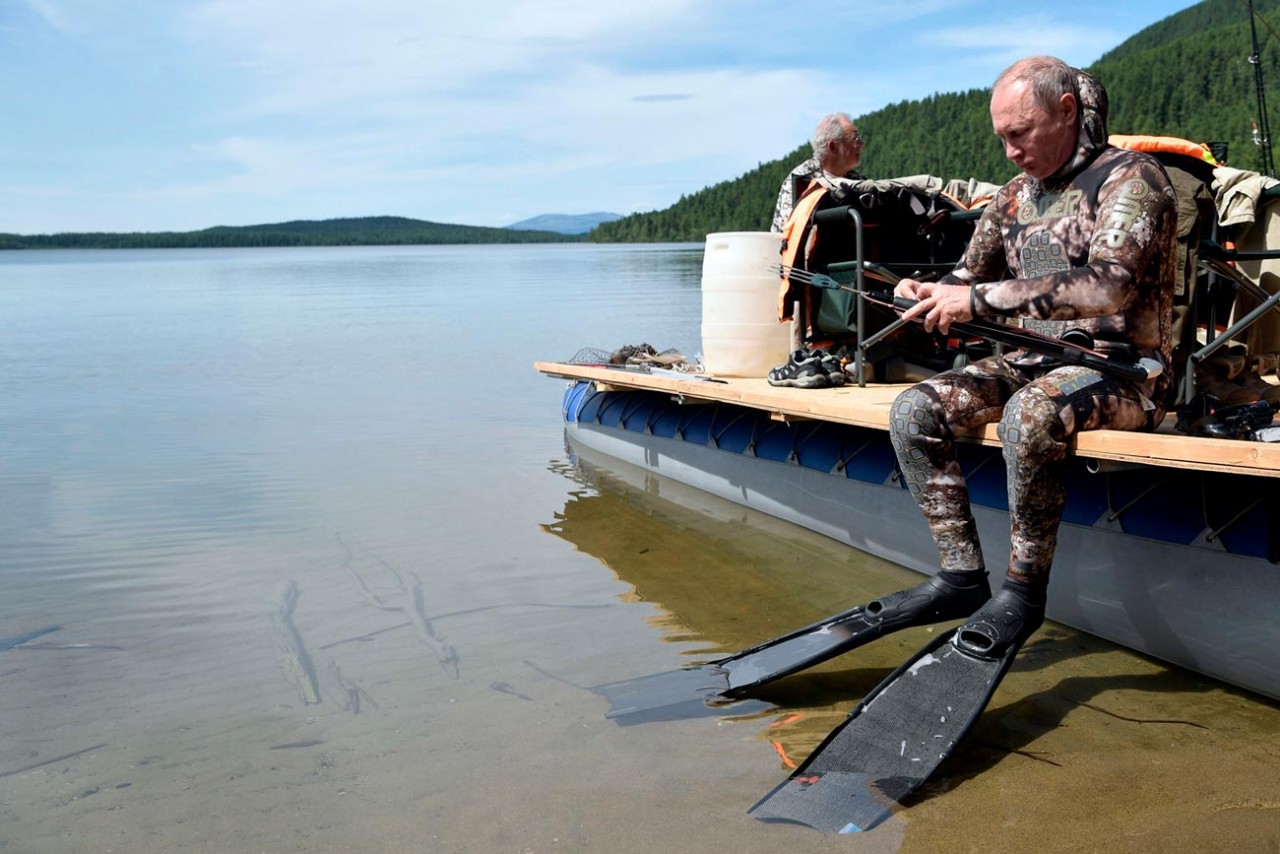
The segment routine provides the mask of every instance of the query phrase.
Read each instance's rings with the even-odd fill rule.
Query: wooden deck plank
[[[876,429],[887,429],[890,406],[906,384],[881,384],[805,390],[770,386],[764,378],[720,378],[723,382],[644,373],[617,368],[536,361],[534,369],[549,376],[592,381],[617,389],[638,389],[667,392],[685,399],[729,402],[764,411],[779,419],[814,419]],[[1190,437],[1173,432],[1171,415],[1155,434],[1105,430],[1083,432],[1074,439],[1071,451],[1079,456],[1110,463],[1127,463],[1273,477],[1280,477],[1280,444]],[[999,446],[994,423],[968,440]]]

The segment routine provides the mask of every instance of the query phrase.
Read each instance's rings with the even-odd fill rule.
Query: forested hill
[[[1144,29],[1109,52],[1087,69],[1103,80],[1110,97],[1110,132],[1176,136],[1204,142],[1228,142],[1230,166],[1252,170],[1260,169],[1259,149],[1252,143],[1252,124],[1258,112],[1247,5],[1243,0],[1207,0]],[[855,119],[867,142],[861,172],[873,178],[929,174],[945,179],[974,177],[1000,183],[1016,174],[991,131],[988,88],[895,103]],[[807,141],[777,160],[764,163],[747,174],[688,195],[667,209],[633,215],[595,228],[590,238],[603,242],[648,241],[701,241],[711,232],[768,230],[779,185],[794,165],[812,155]],[[1280,133],[1274,107],[1280,103],[1280,0],[1254,0],[1264,80],[1276,91],[1268,103],[1274,133]]]
[[[305,220],[250,226],[221,226],[190,232],[72,233],[42,235],[0,234],[0,249],[97,248],[182,248],[441,244],[574,242],[585,240],[584,235],[568,235],[545,231],[529,231],[444,224],[407,218],[387,216],[320,220]]]

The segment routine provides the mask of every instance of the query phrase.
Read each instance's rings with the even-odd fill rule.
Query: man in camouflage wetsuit
[[[1022,319],[1024,326],[1056,336],[1074,327],[1090,334],[1099,352],[1130,362],[1143,357],[1158,360],[1165,372],[1139,385],[1078,366],[1056,366],[1044,356],[1018,350],[945,372],[905,390],[895,402],[889,431],[906,484],[924,513],[940,552],[941,573],[913,592],[929,594],[938,618],[961,618],[977,597],[990,595],[966,483],[953,451],[954,438],[997,420],[1007,470],[1012,546],[1005,584],[961,631],[986,637],[994,646],[1025,640],[1043,621],[1047,585],[1065,498],[1066,445],[1077,431],[1092,429],[1148,430],[1163,418],[1171,345],[1171,309],[1175,254],[1175,197],[1166,173],[1153,157],[1106,144],[1106,95],[1095,79],[1053,58],[1035,57],[1015,63],[996,80],[990,104],[994,130],[1021,174],[1003,187],[985,210],[959,267],[934,284],[904,278],[894,293],[919,302],[903,315],[945,334],[951,323],[980,318]]]

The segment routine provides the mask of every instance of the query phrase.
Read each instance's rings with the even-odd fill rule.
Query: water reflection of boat
[[[555,521],[542,527],[602,562],[632,590],[630,599],[653,603],[662,610],[651,620],[669,642],[696,644],[683,652],[693,658],[707,658],[756,644],[764,638],[824,616],[831,610],[830,591],[838,588],[841,600],[854,604],[914,581],[914,575],[902,568],[800,530],[793,525],[632,466],[626,466],[580,445],[575,451],[578,475],[594,488],[572,495]],[[686,566],[690,554],[698,554],[697,568]]]
[[[545,530],[597,559],[631,589],[627,600],[648,602],[657,609],[649,622],[692,664],[708,661],[827,615],[832,609],[861,602],[914,582],[915,573],[785,522],[578,446],[574,476],[592,488],[575,492]],[[693,696],[673,717],[709,716],[748,720],[770,711],[769,725],[759,732],[783,756],[799,762],[847,715],[849,698],[872,689],[905,655],[926,641],[930,630],[915,628],[866,647],[857,656],[838,659],[755,692],[757,699],[725,705],[705,706]],[[619,679],[645,675],[620,660],[613,675]],[[644,718],[619,720],[624,724],[643,722]]]
[[[1271,654],[1280,643],[1280,625],[1273,616],[1280,599],[1280,519],[1280,445],[1193,438],[1166,433],[1131,434],[1097,431],[1079,436],[1074,452],[1071,484],[1050,597],[1049,618],[1145,653],[1274,698],[1280,698],[1280,673]],[[565,392],[563,412],[570,446],[593,450],[655,474],[818,532],[921,573],[932,571],[937,554],[917,511],[896,477],[895,460],[882,424],[897,388],[889,385],[810,390],[773,388],[757,378],[711,383],[585,366],[539,363],[541,372],[576,379]],[[1001,565],[1009,547],[1003,463],[993,429],[961,450],[989,565]],[[721,633],[727,643],[745,643],[760,638],[761,626],[748,639]],[[727,612],[740,603],[717,603]]]

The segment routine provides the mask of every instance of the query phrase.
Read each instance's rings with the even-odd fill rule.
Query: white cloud
[[[187,18],[188,38],[234,59],[236,65],[256,71],[251,107],[262,113],[305,113],[342,107],[362,114],[384,110],[382,99],[425,97],[471,91],[480,84],[493,88],[556,75],[558,66],[623,35],[636,38],[692,14],[693,0],[596,3],[567,0],[534,4],[504,0],[480,0],[470,3],[405,3],[400,0],[368,0],[357,6],[347,0],[318,0],[302,10],[283,3],[262,3],[257,0],[211,0],[192,9]]]
[[[967,64],[999,65],[999,70],[1021,58],[1033,55],[1052,55],[1072,63],[1089,64],[1104,52],[1118,44],[1124,38],[1107,28],[1093,23],[1087,24],[1065,23],[1046,14],[1019,16],[974,26],[940,28],[930,33],[930,42],[941,48],[973,52]]]
[[[347,182],[416,188],[421,200],[435,205],[416,214],[442,220],[475,195],[476,183],[491,182],[494,198],[544,188],[542,198],[531,197],[524,205],[548,203],[563,186],[593,186],[597,207],[609,207],[610,187],[644,173],[647,186],[633,189],[632,204],[648,208],[666,206],[677,194],[738,175],[806,139],[815,116],[827,111],[825,76],[801,69],[744,69],[710,66],[668,70],[620,67],[606,56],[629,39],[644,38],[666,26],[686,27],[695,12],[687,1],[602,4],[562,1],[551,7],[487,0],[471,12],[495,23],[473,36],[457,6],[440,16],[412,13],[397,18],[391,2],[373,2],[354,20],[338,22],[334,2],[320,2],[300,24],[274,6],[238,0],[215,0],[201,5],[188,21],[188,32],[198,31],[228,59],[252,69],[253,113],[227,118],[245,131],[198,147],[195,153],[222,166],[219,178],[170,184],[165,194],[278,193],[297,187],[340,187]]]
[[[505,224],[502,211],[486,217],[475,205],[477,186],[491,187],[481,198],[529,195],[542,206],[568,193],[605,205],[620,180],[645,175],[642,185],[632,190],[636,207],[663,207],[696,179],[694,189],[755,167],[757,161],[726,142],[746,139],[763,150],[786,151],[798,141],[787,127],[811,124],[810,111],[802,101],[779,112],[787,122],[761,121],[761,104],[787,103],[789,93],[810,88],[797,72],[618,75],[598,67],[567,68],[565,74],[585,81],[575,88],[541,83],[483,104],[462,100],[358,132],[326,134],[322,137],[236,135],[193,147],[192,157],[215,170],[216,177],[171,182],[156,193],[168,199],[215,198],[223,193],[265,199],[300,192],[365,193],[374,188],[409,199],[415,208],[387,210],[452,222],[457,211],[470,205],[467,222]],[[681,98],[645,101],[636,96],[682,89]],[[666,172],[676,189],[657,179]]]
[[[115,0],[111,2],[96,0],[18,0],[65,38],[95,46],[108,47],[138,40],[139,36],[147,39],[157,23],[167,22],[175,4],[172,0]]]
[[[11,118],[11,126],[40,130],[0,137],[9,156],[0,165],[0,182],[29,187],[23,199],[85,196],[64,206],[68,219],[95,209],[155,217],[157,227],[198,226],[209,217],[231,223],[354,213],[394,213],[444,221],[499,225],[549,210],[649,210],[786,154],[807,139],[817,118],[835,109],[859,115],[899,100],[988,85],[997,71],[1019,56],[1046,51],[1085,64],[1121,38],[1074,22],[1097,19],[1098,0],[1033,11],[1014,0],[850,0],[841,4],[803,0],[781,7],[773,0],[472,0],[113,0],[21,0],[58,36],[7,54],[9,79],[49,82]],[[110,124],[110,142],[92,134]],[[10,223],[34,213],[7,214]]]
[[[65,4],[54,2],[54,0],[21,0],[30,10],[45,21],[50,27],[63,33],[73,33],[77,29],[70,14],[66,9]]]

